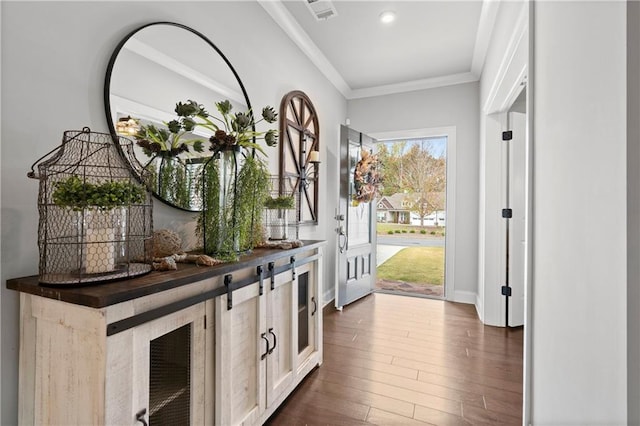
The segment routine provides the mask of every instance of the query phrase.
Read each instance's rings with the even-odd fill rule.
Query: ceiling
[[[263,7],[346,98],[351,99],[417,90],[479,80],[499,2],[490,0],[454,1],[442,1],[332,0],[338,15],[325,20],[317,20],[307,5],[307,0],[258,0]],[[398,18],[390,24],[382,24],[379,19],[381,12],[393,10]]]

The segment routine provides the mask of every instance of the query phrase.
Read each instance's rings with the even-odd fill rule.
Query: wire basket
[[[92,132],[86,127],[80,131],[65,131],[61,145],[35,162],[27,176],[40,180],[38,201],[39,217],[38,239],[39,251],[39,283],[53,285],[84,285],[128,278],[147,273],[152,270],[151,243],[153,231],[151,194],[132,172],[119,153],[114,141],[119,144],[123,152],[132,152],[132,142],[125,138],[103,133]]]
[[[267,241],[275,241],[298,240],[299,225],[297,210],[299,203],[299,193],[295,191],[292,185],[287,185],[288,181],[281,182],[278,176],[273,176],[269,179],[271,183],[270,198],[265,204],[264,213],[264,225],[266,232]]]

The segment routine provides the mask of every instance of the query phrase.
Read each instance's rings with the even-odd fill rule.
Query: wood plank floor
[[[325,308],[324,327],[324,363],[307,377],[298,388],[269,420],[268,425],[431,425],[521,424],[522,410],[522,362],[523,330],[496,328],[483,325],[477,318],[474,306],[429,299],[375,293],[346,307],[340,312],[331,307]]]

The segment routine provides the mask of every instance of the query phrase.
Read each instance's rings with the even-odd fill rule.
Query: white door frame
[[[455,213],[456,181],[456,126],[427,128],[379,132],[368,135],[379,141],[441,137],[447,137],[446,170],[446,215],[445,248],[445,289],[444,300],[466,303],[475,303],[475,295],[471,295],[465,291],[456,291],[455,278],[455,239],[456,217]]]
[[[487,191],[489,185],[492,181],[492,177],[487,177],[489,155],[487,151],[490,139],[501,140],[498,131],[501,118],[509,109],[525,85],[527,90],[526,104],[527,116],[526,120],[525,209],[525,280],[524,285],[525,297],[523,365],[523,425],[530,424],[531,386],[532,323],[531,311],[532,301],[531,293],[533,252],[533,232],[534,220],[532,214],[533,190],[533,122],[534,118],[533,99],[533,87],[534,79],[533,70],[534,34],[532,33],[534,16],[534,1],[524,6],[518,18],[495,79],[492,84],[485,102],[481,107],[481,156],[480,160],[481,180],[480,186],[479,268],[478,299],[476,306],[482,322],[490,323],[505,317],[499,313],[494,306],[488,306],[488,295],[498,294],[501,284],[491,268],[495,262],[487,259],[491,252],[488,232],[496,228],[499,217],[488,216],[494,206],[486,206],[495,199]]]

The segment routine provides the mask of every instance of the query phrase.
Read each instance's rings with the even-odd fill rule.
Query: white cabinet
[[[20,343],[19,422],[25,425],[183,425],[251,425],[263,423],[311,370],[322,362],[322,336],[319,285],[322,268],[322,241],[309,247],[287,251],[263,250],[242,261],[217,268],[185,267],[173,273],[155,274],[98,287],[52,289],[38,286],[37,277],[9,280],[7,286],[21,292],[21,334]]]
[[[260,424],[266,420],[297,385],[314,367],[322,362],[320,321],[321,316],[317,301],[319,297],[317,285],[320,257],[311,260],[302,258],[303,265],[296,267],[296,261],[290,260],[290,264],[271,265],[273,270],[285,270],[266,277],[262,280],[232,292],[230,304],[228,295],[221,296],[216,302],[216,366],[217,388],[226,390],[217,400],[216,411],[216,423],[224,425],[247,425]]]

